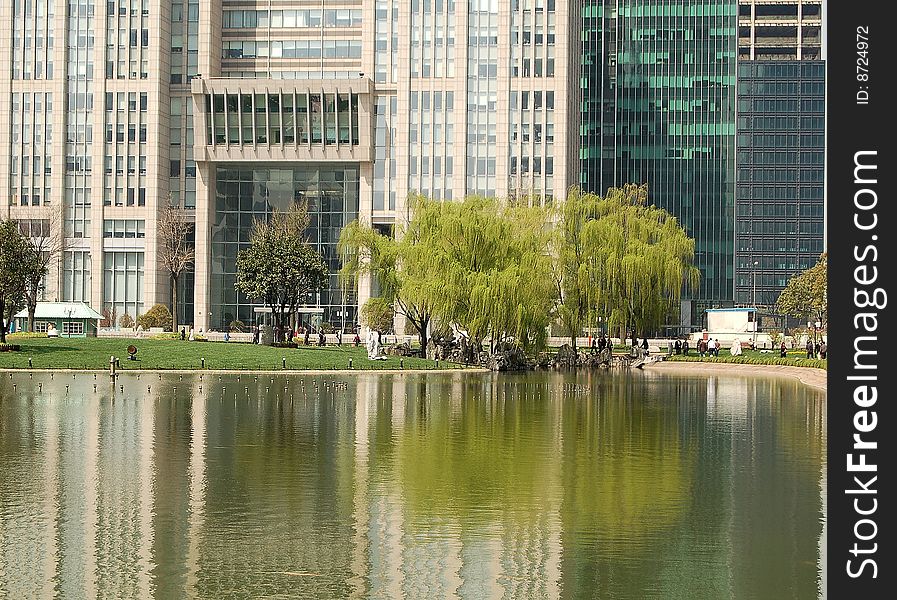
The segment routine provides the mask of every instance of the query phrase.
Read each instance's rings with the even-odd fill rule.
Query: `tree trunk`
[[[4,298],[0,295],[0,343],[6,343],[6,327],[7,329],[5,318],[5,302]]]
[[[419,340],[421,345],[421,349],[422,357],[426,359],[426,351],[428,342],[428,338],[427,331],[429,322],[429,318],[422,318],[420,322],[420,326],[418,329],[419,336]]]
[[[32,303],[29,299],[28,304],[28,319],[27,330],[30,332],[34,332],[34,328],[36,308],[36,302]]]
[[[178,276],[172,273],[171,276],[172,287],[171,298],[172,332],[178,332],[177,305],[178,281]]]

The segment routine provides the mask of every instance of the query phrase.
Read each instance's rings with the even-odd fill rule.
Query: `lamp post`
[[[814,324],[814,350],[817,346],[817,332],[821,326],[821,323],[818,319]]]
[[[753,261],[752,278],[752,306],[756,307],[756,270],[759,265],[759,261]]]

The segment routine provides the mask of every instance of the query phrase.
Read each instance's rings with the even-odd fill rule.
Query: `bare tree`
[[[178,324],[177,320],[178,284],[180,276],[195,259],[195,250],[188,242],[188,235],[193,224],[188,219],[184,211],[169,204],[163,209],[157,222],[158,252],[160,262],[169,274],[171,282],[171,299],[172,331],[177,331]]]
[[[65,239],[62,229],[62,215],[61,210],[54,210],[45,218],[18,219],[19,230],[27,244],[27,250],[30,256],[27,262],[25,286],[25,298],[28,315],[28,331],[33,331],[37,304],[40,297],[45,278],[50,270],[50,266],[59,260],[65,248]]]

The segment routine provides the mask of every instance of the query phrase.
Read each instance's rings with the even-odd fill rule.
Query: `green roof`
[[[36,308],[35,319],[104,319],[103,315],[99,314],[88,305],[80,302],[38,302]],[[16,318],[27,318],[28,314],[27,309],[23,309],[13,316]]]

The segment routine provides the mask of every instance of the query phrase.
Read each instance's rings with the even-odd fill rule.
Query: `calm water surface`
[[[792,380],[728,376],[685,376],[647,371],[630,373],[492,375],[473,374],[245,375],[124,375],[113,387],[105,376],[0,373],[0,598],[522,598],[817,598],[824,586],[825,396]]]

